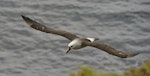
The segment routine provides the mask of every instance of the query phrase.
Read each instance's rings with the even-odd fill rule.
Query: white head
[[[95,40],[99,40],[99,38],[85,38],[91,41],[92,42],[97,41]]]
[[[67,53],[72,49],[80,49],[81,47],[82,41],[79,39],[75,39],[69,43],[67,48],[67,52],[65,53]]]

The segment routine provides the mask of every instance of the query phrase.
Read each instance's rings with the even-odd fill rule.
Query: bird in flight
[[[85,47],[88,46],[94,47],[101,50],[106,52],[112,55],[122,58],[127,58],[135,56],[139,54],[140,54],[140,52],[134,53],[126,53],[122,51],[117,50],[105,44],[104,44],[93,42],[99,39],[97,38],[82,38],[75,35],[69,32],[61,30],[58,30],[47,27],[46,26],[39,23],[33,20],[28,17],[22,15],[23,20],[32,28],[43,32],[48,33],[59,35],[64,37],[70,40],[71,41],[68,45],[66,52],[67,53],[72,49],[80,49]]]

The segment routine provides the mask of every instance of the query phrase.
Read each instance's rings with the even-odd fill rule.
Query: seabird
[[[33,20],[28,17],[22,15],[23,20],[31,27],[34,29],[42,31],[42,32],[54,34],[62,36],[70,40],[71,41],[68,45],[66,52],[67,53],[72,49],[79,49],[83,48],[87,46],[89,46],[97,48],[110,54],[121,58],[126,58],[135,56],[139,54],[138,52],[136,53],[132,53],[132,54],[130,53],[126,53],[122,51],[117,50],[107,45],[99,43],[93,42],[99,39],[97,38],[82,38],[75,35],[69,32],[61,30],[56,30],[45,26]]]

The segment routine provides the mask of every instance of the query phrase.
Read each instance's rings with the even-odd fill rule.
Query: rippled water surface
[[[47,26],[52,28],[65,30],[73,33],[79,36],[84,37],[97,37],[101,39],[98,42],[107,44],[117,49],[129,52],[140,51],[150,51],[150,0],[1,0],[0,3],[0,76],[67,76],[70,71],[74,71],[78,69],[82,65],[88,65],[96,69],[99,69],[103,71],[110,72],[121,72],[132,66],[132,67],[136,66],[137,67],[141,65],[146,60],[150,58],[150,54],[143,54],[133,57],[134,58],[123,59],[110,55],[102,51],[95,48],[86,47],[82,49],[76,50],[72,50],[69,54],[65,54],[66,47],[69,42],[68,40],[60,36],[45,33],[35,30],[31,28],[22,20],[21,15],[27,16]]]

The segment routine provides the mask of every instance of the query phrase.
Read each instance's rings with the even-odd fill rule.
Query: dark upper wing
[[[70,40],[74,40],[72,39],[79,38],[77,36],[71,33],[65,31],[59,30],[55,30],[51,28],[49,28],[31,19],[27,17],[23,16],[22,17],[26,23],[30,25],[30,27],[35,28],[33,29],[39,30],[43,32],[55,34],[63,36],[69,39]]]
[[[87,46],[91,46],[102,50],[112,55],[114,55],[119,57],[124,58],[132,57],[139,54],[140,53],[135,53],[131,54],[120,51],[113,48],[109,46],[104,44],[96,43],[85,41],[84,40],[83,45]]]

